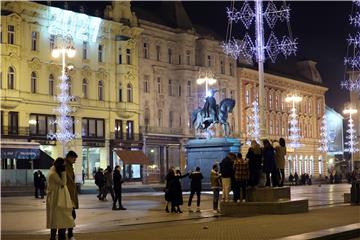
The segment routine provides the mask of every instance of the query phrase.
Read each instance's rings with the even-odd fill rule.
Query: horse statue
[[[192,122],[196,132],[196,135],[200,136],[202,132],[208,132],[216,124],[221,124],[224,131],[224,134],[226,137],[230,135],[230,126],[227,121],[229,112],[232,112],[235,105],[235,100],[228,98],[222,100],[218,106],[216,103],[216,101],[213,95],[206,98],[205,107],[196,109],[192,113]],[[208,133],[209,136],[214,134]]]

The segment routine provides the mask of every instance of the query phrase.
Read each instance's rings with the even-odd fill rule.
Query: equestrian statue
[[[206,97],[205,103],[203,108],[200,107],[192,112],[192,122],[196,132],[197,137],[202,135],[208,138],[212,137],[214,135],[214,131],[212,130],[216,124],[221,124],[224,132],[224,136],[226,137],[230,135],[230,126],[227,121],[228,117],[228,113],[232,112],[235,105],[235,100],[228,98],[222,100],[219,105],[216,104],[216,100],[214,96],[217,90],[211,89],[210,92],[210,96]]]

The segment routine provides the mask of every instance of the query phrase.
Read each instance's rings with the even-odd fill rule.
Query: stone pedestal
[[[246,198],[247,202],[274,202],[281,201],[290,200],[291,197],[290,192],[290,187],[269,188],[264,187],[266,188],[248,188],[247,190],[247,194]]]
[[[351,194],[349,193],[344,193],[344,203],[351,203]]]
[[[229,152],[239,153],[241,144],[239,139],[231,138],[214,138],[210,139],[194,139],[187,142],[185,146],[187,150],[186,153],[187,157],[186,172],[194,171],[197,166],[200,167],[202,173],[204,177],[202,183],[203,189],[210,189],[210,174],[213,164],[222,162],[223,157],[224,159]],[[183,178],[183,189],[189,189],[189,178]]]

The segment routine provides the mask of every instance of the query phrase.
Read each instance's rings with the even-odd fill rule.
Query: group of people
[[[291,172],[288,179],[290,185],[312,185],[312,176],[306,173],[302,173],[299,179],[299,176],[297,172],[295,172],[294,175]]]
[[[45,194],[46,182],[46,178],[44,174],[43,174],[41,170],[37,170],[33,175],[33,179],[35,190],[35,198],[39,198],[39,193],[40,191],[40,195],[41,199],[43,199]]]
[[[111,166],[108,166],[104,172],[103,169],[99,168],[95,175],[94,174],[95,183],[98,187],[98,194],[97,196],[99,200],[106,201],[107,194],[110,193],[111,196],[113,201],[113,210],[125,210],[127,209],[123,207],[122,202],[122,185],[124,181],[120,172],[120,167],[118,164],[113,172]],[[119,207],[116,207],[117,203],[118,202]]]

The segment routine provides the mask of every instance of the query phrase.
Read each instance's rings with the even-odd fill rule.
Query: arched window
[[[37,76],[35,72],[32,72],[31,75],[31,93],[36,93],[37,87]]]
[[[15,89],[15,71],[13,67],[9,67],[8,70],[8,89]]]
[[[132,86],[129,82],[127,85],[127,101],[129,102],[133,102],[133,95]]]
[[[87,79],[83,79],[82,84],[82,92],[83,98],[87,99],[88,97],[88,83]]]
[[[123,96],[122,85],[123,84],[119,83],[118,88],[118,102],[123,102]]]
[[[103,101],[104,99],[104,90],[103,92],[104,85],[102,80],[101,79],[98,83],[98,100]]]
[[[54,85],[55,87],[54,77],[51,73],[49,76],[48,82],[49,80],[49,95],[52,96],[54,95]]]

